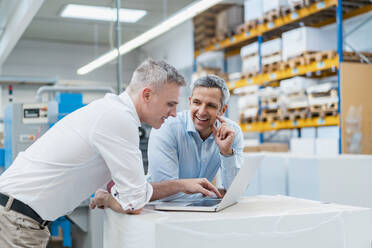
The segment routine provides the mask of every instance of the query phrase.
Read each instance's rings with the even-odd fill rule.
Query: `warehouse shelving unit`
[[[266,23],[261,24],[254,28],[246,32],[238,34],[194,52],[195,58],[201,54],[210,51],[225,50],[225,56],[227,57],[239,54],[241,47],[258,40],[258,53],[260,64],[259,74],[255,76],[228,83],[229,88],[232,90],[236,88],[252,85],[258,85],[263,86],[276,81],[296,76],[305,75],[309,73],[323,72],[330,71],[338,74],[338,86],[340,86],[340,73],[339,66],[343,59],[343,20],[372,11],[372,5],[370,1],[359,0],[355,1],[329,0],[323,0],[310,5]],[[338,40],[337,49],[337,56],[333,58],[328,58],[321,61],[313,62],[307,65],[301,65],[294,68],[289,68],[271,73],[261,74],[262,70],[261,61],[261,47],[263,40],[263,36],[269,39],[289,30],[299,27],[301,22],[307,26],[320,27],[337,22],[337,36]],[[293,121],[287,120],[283,121],[263,122],[256,122],[249,124],[239,124],[244,132],[259,132],[261,143],[263,140],[262,132],[289,129],[298,129],[308,127],[335,126],[340,126],[340,121],[339,119],[341,107],[340,90],[339,92],[339,115],[320,118],[302,119]],[[340,130],[340,137],[339,148],[341,153],[341,127]]]

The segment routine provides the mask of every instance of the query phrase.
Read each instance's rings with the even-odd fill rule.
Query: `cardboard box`
[[[325,31],[321,29],[308,27],[302,27],[297,29],[296,29],[285,32],[282,35],[282,43],[283,51],[282,49],[283,60],[287,61],[288,59],[299,56],[303,53],[307,51],[316,51],[337,50],[337,34],[335,30],[327,30]]]
[[[243,7],[241,6],[235,5],[217,14],[216,19],[216,37],[219,41],[227,37],[229,37],[235,34],[236,27],[241,24],[243,23]]]
[[[243,151],[246,152],[288,152],[289,150],[288,145],[283,143],[264,143],[259,145],[253,146],[245,146]]]

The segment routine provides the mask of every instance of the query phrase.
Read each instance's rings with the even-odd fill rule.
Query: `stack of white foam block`
[[[282,93],[282,97],[281,102],[286,106],[284,107],[288,109],[297,108],[301,108],[308,107],[308,99],[306,93],[306,89],[310,87],[311,86],[316,85],[317,81],[317,80],[304,77],[294,77],[292,78],[286,79],[281,81],[280,84],[280,88]]]
[[[330,155],[326,156],[302,155],[295,155],[287,153],[265,153],[265,157],[245,195],[255,195],[259,194],[272,195],[280,194],[312,200],[320,200],[326,202],[332,202],[357,206],[372,208],[372,180],[370,179],[372,174],[372,155]],[[249,154],[246,161],[249,162]]]
[[[290,141],[290,150],[291,154],[296,155],[305,155],[330,156],[335,156],[339,154],[339,127],[335,126],[328,126],[330,127],[307,128],[302,128],[302,138],[297,138],[293,137]]]
[[[280,88],[276,87],[266,87],[259,90],[259,94],[261,99],[261,102],[263,102],[265,106],[265,108],[272,109],[276,109],[281,107],[280,98]]]
[[[263,7],[262,0],[247,0],[245,1],[244,2],[244,21],[247,22],[255,20],[260,20],[263,16]]]
[[[198,67],[219,68],[222,72],[224,68],[224,61],[225,57],[224,52],[220,51],[214,51],[212,52],[207,52],[200,55],[196,58],[196,62],[197,66]]]
[[[242,72],[244,76],[244,74],[255,73],[259,71],[259,66],[258,47],[258,42],[254,42],[254,43],[248,45],[241,48],[240,53],[242,60]]]
[[[243,118],[247,118],[252,117],[252,118],[257,117],[258,113],[259,105],[259,99],[258,92],[259,88],[258,85],[251,85],[253,86],[248,86],[241,88],[235,90],[234,92],[235,94],[239,94],[238,108],[240,113],[243,114]]]
[[[281,53],[282,49],[282,39],[280,38],[276,38],[278,39],[275,39],[268,41],[262,43],[261,51],[262,59],[262,63],[263,65],[267,64],[271,64],[273,63],[282,61],[282,57]]]
[[[288,59],[299,56],[303,53],[309,51],[316,51],[337,50],[337,37],[335,29],[329,30],[324,30],[316,28],[308,27],[302,27],[300,28],[291,30],[283,33],[282,36],[282,42],[283,50],[282,52],[283,60],[287,61]]]
[[[329,106],[333,104],[338,104],[338,99],[337,90],[338,92],[337,86],[337,82],[326,82],[328,83],[324,83],[317,85],[315,85],[310,87],[306,90],[307,92],[308,97],[310,106],[315,105],[324,105]],[[315,96],[320,93],[322,94],[322,96]]]

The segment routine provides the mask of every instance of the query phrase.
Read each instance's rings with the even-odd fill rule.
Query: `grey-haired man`
[[[199,192],[206,195],[219,194],[217,189],[205,179],[185,180],[174,180],[150,184],[145,180],[139,143],[138,127],[142,121],[158,129],[169,116],[175,116],[181,86],[185,85],[185,80],[173,67],[164,62],[149,59],[140,65],[134,72],[128,89],[120,95],[108,94],[103,98],[95,101],[65,117],[50,129],[24,152],[19,153],[12,165],[0,177],[0,247],[46,247],[49,237],[49,231],[45,227],[47,223],[71,211],[112,178],[115,184],[110,194],[101,191],[97,193],[104,202],[94,201],[93,206],[106,206],[122,213],[139,213],[142,207],[150,200],[156,200],[178,192],[193,193]]]

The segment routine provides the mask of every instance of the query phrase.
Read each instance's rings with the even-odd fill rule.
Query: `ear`
[[[143,87],[142,94],[141,96],[144,101],[145,102],[149,102],[151,98],[152,94],[152,89],[147,87],[145,87],[144,89]]]
[[[225,113],[228,107],[228,106],[229,105],[225,104],[220,112],[220,114],[222,117]]]

